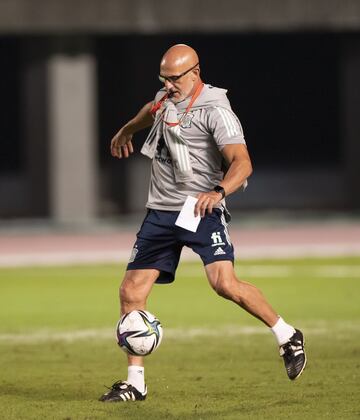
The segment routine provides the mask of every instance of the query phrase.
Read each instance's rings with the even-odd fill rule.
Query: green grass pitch
[[[105,390],[104,384],[110,386],[115,380],[127,378],[124,353],[116,346],[113,329],[118,317],[118,285],[125,267],[116,265],[0,269],[0,419],[57,419],[68,420],[91,419],[352,419],[360,418],[360,258],[273,261],[246,261],[236,263],[237,274],[260,287],[281,316],[305,332],[308,365],[302,376],[295,382],[288,381],[274,338],[267,328],[235,305],[217,296],[209,287],[200,263],[181,263],[174,285],[155,285],[147,308],[159,317],[164,327],[164,340],[159,349],[146,359],[145,371],[149,392],[146,402],[107,404],[96,401]]]

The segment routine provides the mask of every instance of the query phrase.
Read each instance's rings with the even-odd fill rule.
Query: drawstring
[[[185,117],[190,110],[195,101],[200,94],[205,83],[201,82],[200,82],[191,99],[185,111],[179,121],[175,123],[171,123],[164,120],[163,121],[167,126],[173,127],[179,125],[184,117]],[[153,105],[150,111],[150,112],[153,116],[159,109],[162,105],[165,100],[169,98],[169,96],[167,92],[157,103]],[[165,109],[163,112],[164,113]]]

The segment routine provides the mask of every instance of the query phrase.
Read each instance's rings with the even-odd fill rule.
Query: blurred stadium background
[[[360,3],[356,0],[242,0],[210,1],[116,0],[59,1],[51,0],[0,0],[0,81],[1,103],[0,126],[1,143],[0,158],[0,222],[3,260],[10,255],[8,234],[75,230],[115,232],[138,223],[144,214],[150,162],[138,153],[126,161],[117,161],[109,155],[109,141],[120,126],[137,112],[142,103],[151,99],[160,85],[157,79],[159,60],[164,51],[174,43],[188,43],[200,52],[203,81],[228,89],[231,102],[243,125],[255,170],[246,194],[235,194],[228,200],[236,222],[259,226],[266,220],[272,225],[311,220],[308,230],[310,235],[314,223],[323,225],[326,244],[334,237],[327,227],[335,222],[346,226],[353,239],[341,239],[342,244],[356,242],[353,226],[357,227],[360,204]],[[135,140],[137,153],[145,135],[140,133]],[[20,241],[12,246],[15,252],[21,246]],[[290,235],[289,241],[296,242],[296,237]]]

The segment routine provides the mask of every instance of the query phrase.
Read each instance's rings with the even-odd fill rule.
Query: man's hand
[[[211,214],[214,206],[215,205],[219,202],[220,202],[222,198],[222,194],[214,191],[210,191],[210,192],[198,194],[197,198],[198,200],[195,206],[194,212],[195,218],[199,213],[201,217],[205,216],[206,211]]]
[[[144,105],[134,118],[132,119],[120,129],[112,139],[111,142],[110,148],[112,156],[119,158],[128,158],[133,152],[132,138],[134,134],[143,129],[149,127],[153,124],[153,118],[150,112],[153,102],[151,101]]]
[[[110,148],[112,156],[116,157],[120,159],[124,157],[124,158],[128,158],[131,153],[133,153],[133,149],[132,140],[131,142],[133,135],[131,134],[126,134],[124,128],[121,128],[112,139]]]

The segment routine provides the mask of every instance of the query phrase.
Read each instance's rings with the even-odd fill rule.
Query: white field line
[[[326,265],[324,266],[319,266],[314,269],[314,274],[319,277],[335,277],[339,278],[346,277],[358,277],[360,280],[360,265]]]
[[[0,267],[17,267],[40,266],[48,266],[59,265],[63,266],[81,264],[93,264],[112,263],[119,264],[122,262],[127,262],[130,256],[130,251],[124,251],[120,250],[118,251],[74,251],[68,252],[64,251],[46,252],[18,254],[4,254],[0,255]]]
[[[77,250],[67,251],[31,252],[31,250],[27,253],[4,253],[0,254],[0,267],[15,267],[38,266],[89,264],[111,263],[118,264],[127,262],[130,256],[131,248],[127,250],[96,250],[88,251]],[[266,258],[272,258],[276,259],[287,258],[313,257],[360,256],[360,243],[345,242],[329,244],[328,243],[316,244],[294,244],[266,246],[261,245],[257,246],[253,245],[249,246],[240,245],[236,245],[236,256],[241,260],[246,260]],[[184,246],[181,258],[182,261],[200,261],[199,256]]]
[[[0,334],[0,343],[13,344],[17,343],[22,344],[33,344],[47,342],[64,342],[69,343],[84,340],[115,340],[115,330],[108,328],[100,328],[98,329],[90,329],[67,331],[39,330],[26,333],[6,333]],[[271,335],[270,330],[263,326],[248,326],[227,325],[223,326],[218,326],[210,328],[202,327],[185,329],[183,328],[164,328],[164,337],[171,340],[182,341],[193,338],[210,337],[217,337],[221,336],[230,337],[260,335]],[[328,323],[318,323],[316,322],[308,327],[302,327],[303,332],[308,335],[338,334],[342,332],[360,332],[360,325],[356,323],[345,322],[332,324]]]
[[[240,277],[265,278],[269,277],[274,278],[284,278],[296,275],[306,277],[331,278],[360,278],[360,265],[298,265],[242,265],[240,261],[235,267],[236,274]],[[181,265],[177,273],[177,277],[200,277],[205,275],[205,272],[203,268],[196,267],[192,268],[181,268]]]
[[[339,265],[335,264],[323,265],[286,265],[275,265],[257,264],[251,265],[247,264],[242,265],[240,260],[235,265],[236,272],[239,277],[262,278],[270,277],[273,278],[284,278],[296,275],[306,277],[331,278],[360,278],[360,265],[356,264],[350,265]],[[179,269],[177,270],[176,277],[200,277],[206,275],[200,261],[199,265],[189,268],[183,267],[180,261]],[[22,266],[22,264],[8,263],[10,265],[2,264],[0,256],[0,267],[13,267]],[[54,263],[44,260],[39,264],[34,265],[46,266],[45,265],[51,266]],[[30,260],[27,260],[25,266],[31,266]],[[80,262],[74,259],[71,263],[76,264]],[[82,262],[87,263],[84,259]]]

